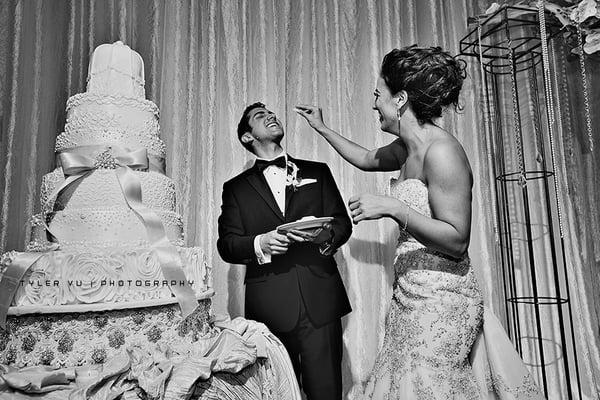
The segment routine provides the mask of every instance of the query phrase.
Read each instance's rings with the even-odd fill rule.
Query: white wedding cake
[[[6,331],[0,331],[0,363],[22,367],[35,365],[68,366],[103,362],[128,343],[190,344],[190,339],[210,334],[209,318],[210,298],[213,294],[211,271],[200,248],[183,247],[183,222],[176,210],[175,184],[164,172],[165,145],[159,137],[158,107],[145,98],[143,61],[139,54],[120,42],[98,46],[90,59],[87,90],[68,99],[66,129],[56,139],[58,167],[43,177],[41,188],[41,214],[33,217],[32,239],[28,249],[29,264],[20,267],[24,272],[10,300]],[[199,306],[181,325],[180,299],[192,293]],[[0,274],[15,266],[15,259],[22,264],[19,253],[11,252],[3,255]]]
[[[19,398],[112,400],[117,399],[282,399],[301,400],[294,372],[284,347],[263,324],[243,319],[216,318],[211,316],[212,278],[202,250],[183,246],[183,222],[176,210],[175,184],[165,173],[165,146],[159,137],[158,107],[144,97],[144,63],[139,54],[120,42],[98,46],[92,55],[88,73],[87,91],[68,99],[66,130],[56,140],[57,168],[43,177],[41,191],[41,213],[33,217],[31,241],[26,252],[9,252],[0,256],[0,400]]]

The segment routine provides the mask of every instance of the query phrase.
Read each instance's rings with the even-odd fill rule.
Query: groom
[[[345,206],[327,164],[292,158],[284,152],[281,146],[284,131],[280,121],[261,103],[253,103],[245,109],[238,125],[238,137],[243,146],[258,158],[253,166],[224,184],[222,210],[218,223],[219,227],[218,249],[221,256],[227,263],[246,264],[245,310],[247,318],[263,322],[282,342],[288,351],[298,379],[309,400],[342,399],[341,365],[343,344],[342,339],[341,317],[352,311],[333,256],[334,252],[349,239],[352,227]],[[277,233],[276,226],[295,221],[305,216],[334,217],[330,225],[316,235],[295,231],[284,235]]]

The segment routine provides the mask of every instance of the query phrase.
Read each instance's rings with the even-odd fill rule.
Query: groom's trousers
[[[340,317],[322,326],[316,327],[308,317],[303,301],[300,301],[300,309],[298,323],[291,332],[274,332],[284,345],[289,353],[299,384],[309,400],[342,400],[342,381],[341,364],[343,351],[342,330]]]

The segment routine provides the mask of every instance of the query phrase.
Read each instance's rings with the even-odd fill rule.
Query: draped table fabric
[[[36,366],[19,369],[0,364],[0,399],[29,399],[33,397],[46,400],[61,399],[83,399],[108,400],[121,396],[125,399],[139,399],[140,388],[150,398],[158,398],[166,400],[213,400],[217,399],[244,400],[256,399],[273,400],[285,399],[300,400],[300,393],[288,355],[280,341],[262,324],[239,317],[233,320],[222,319],[214,324],[220,330],[218,335],[193,343],[187,354],[180,354],[173,348],[150,348],[131,346],[102,364],[93,364],[79,367],[57,368],[46,366]]]

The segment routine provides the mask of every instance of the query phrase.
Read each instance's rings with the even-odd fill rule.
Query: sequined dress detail
[[[494,391],[491,373],[487,372],[486,382],[478,381],[471,365],[470,354],[478,337],[482,333],[484,317],[483,298],[468,256],[458,259],[454,259],[425,246],[401,229],[397,245],[394,266],[395,274],[392,299],[385,323],[384,341],[366,386],[366,398],[380,400],[413,399],[478,399],[485,398],[482,393]],[[391,180],[391,196],[403,201],[415,211],[431,218],[427,186],[418,179]],[[537,398],[537,388],[525,368],[523,377],[515,387],[510,387],[506,398]]]

